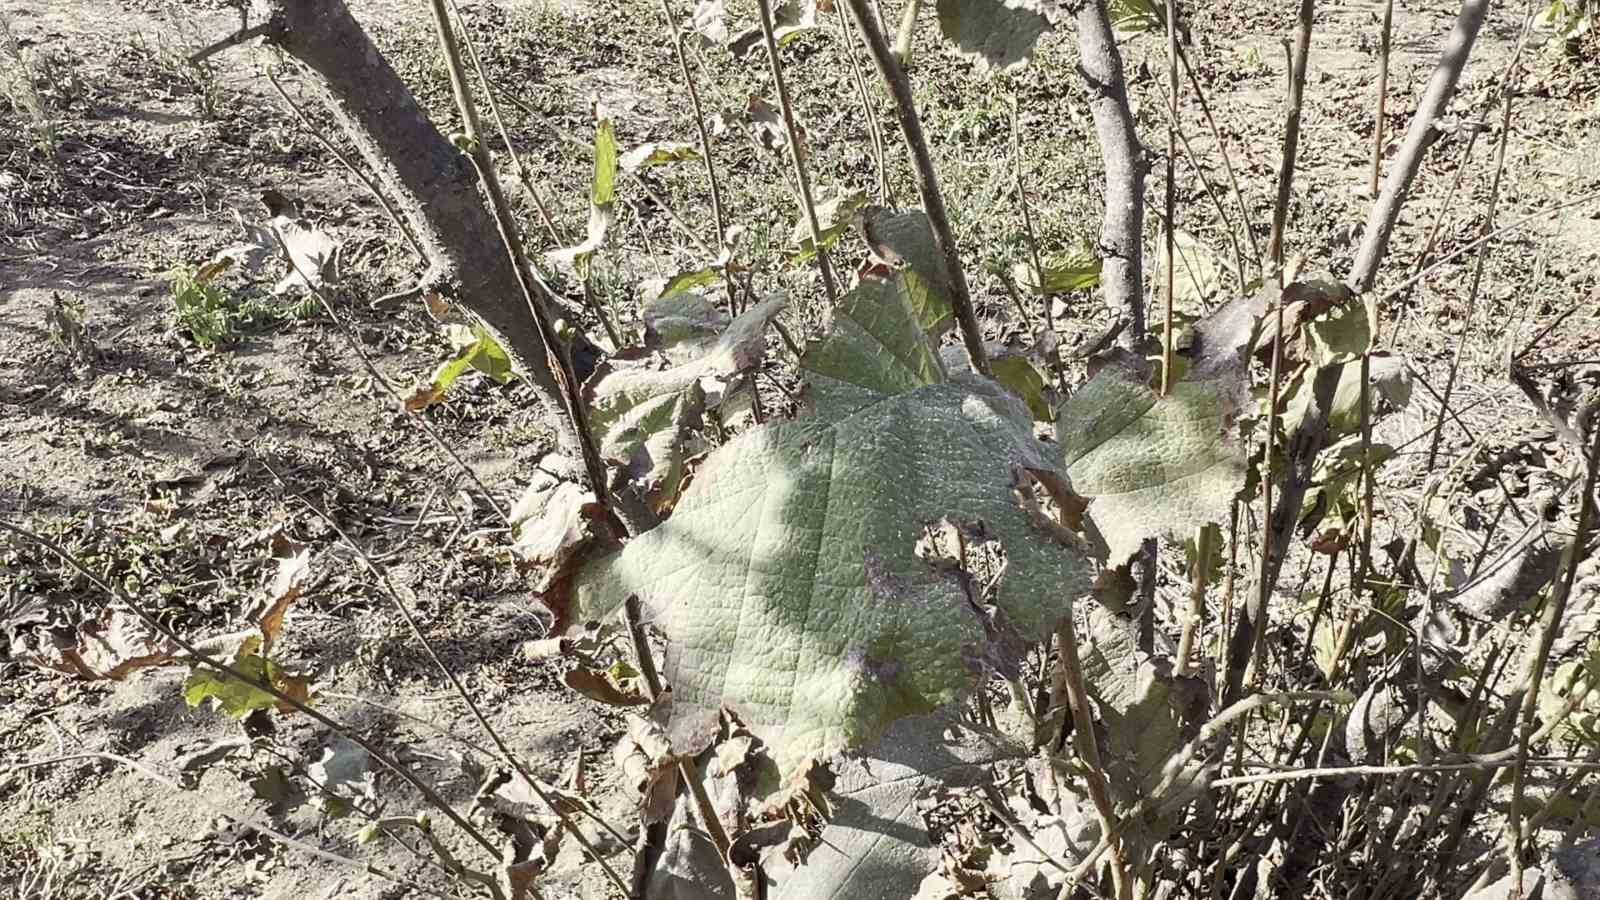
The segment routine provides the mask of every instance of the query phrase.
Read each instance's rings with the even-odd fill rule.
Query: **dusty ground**
[[[188,76],[173,55],[225,34],[236,19],[225,3],[0,0],[0,8],[29,52],[55,61],[43,88],[56,128],[57,163],[33,149],[22,110],[0,111],[0,515],[54,537],[194,637],[231,630],[271,577],[274,563],[253,537],[276,527],[313,549],[314,587],[292,613],[284,641],[291,660],[313,670],[330,692],[323,707],[423,767],[452,799],[467,800],[475,786],[449,754],[464,748],[431,726],[485,741],[350,553],[296,495],[328,508],[412,597],[429,636],[511,743],[547,781],[561,782],[581,749],[603,757],[620,732],[618,717],[562,687],[559,662],[523,659],[518,646],[543,634],[543,620],[505,559],[503,529],[363,371],[327,318],[285,300],[227,346],[207,352],[175,328],[166,271],[202,261],[237,238],[231,211],[258,217],[257,194],[268,187],[298,196],[343,245],[342,311],[384,375],[404,386],[447,356],[440,330],[421,309],[369,310],[367,301],[405,286],[418,269],[377,206],[279,105],[261,74],[268,58],[247,48],[216,57],[212,76]],[[382,896],[384,884],[231,830],[189,796],[103,761],[74,761],[0,776],[0,881],[27,896]],[[1091,136],[1066,32],[1049,38],[1027,72],[988,83],[934,44],[930,25],[918,56],[919,94],[994,337],[1022,330],[994,270],[1007,270],[1027,246],[1012,191],[1010,96],[1017,96],[1030,202],[1045,251],[1091,239],[1099,214]],[[1521,398],[1502,376],[1504,354],[1575,305],[1580,308],[1546,339],[1548,360],[1600,359],[1600,205],[1541,220],[1496,245],[1474,317],[1466,318],[1468,259],[1452,265],[1386,311],[1386,330],[1423,379],[1438,387],[1458,341],[1468,347],[1455,405],[1472,430],[1449,433],[1447,454],[1488,433],[1492,445],[1531,445],[1541,458],[1512,472],[1526,495],[1566,461]],[[654,4],[629,0],[615,9],[536,1],[468,4],[493,78],[532,86],[507,113],[569,239],[582,230],[586,158],[554,133],[586,134],[595,98],[613,112],[624,144],[691,137],[692,127]],[[119,684],[77,682],[24,666],[0,642],[0,760],[6,765],[91,749],[118,752],[170,774],[177,758],[238,726],[181,700],[182,671],[148,673]],[[1319,9],[1291,246],[1312,267],[1344,272],[1366,210],[1376,3],[1332,1]],[[1237,162],[1254,225],[1263,242],[1276,169],[1288,4],[1213,4],[1194,13],[1192,53]],[[1560,59],[1530,48],[1497,218],[1512,220],[1600,187],[1600,65]],[[548,438],[522,389],[472,381],[427,415],[503,502],[513,500]],[[792,68],[818,183],[871,188],[875,165],[840,44],[832,37],[803,39]],[[202,774],[200,798],[266,818],[308,841],[415,876],[425,867],[391,842],[357,847],[358,818],[330,820],[292,795],[277,805],[257,797],[251,783],[279,760],[260,757],[217,764]],[[725,173],[732,217],[748,227],[754,257],[776,259],[792,225],[780,164],[730,134]],[[619,227],[629,253],[600,270],[601,298],[627,326],[636,281],[695,253],[665,215],[636,196]],[[104,599],[57,561],[22,541],[0,541],[0,611],[91,608]],[[441,119],[448,93],[415,4],[350,0]],[[1388,131],[1398,137],[1454,12],[1441,6],[1399,5]],[[1431,154],[1385,273],[1388,284],[1409,270],[1459,165],[1461,138]],[[1456,106],[1458,121],[1493,120],[1498,80],[1517,38],[1520,14],[1497,8]],[[1489,136],[1480,140],[1437,244],[1448,251],[1478,230],[1492,170]],[[730,110],[768,87],[763,67],[707,55],[707,106]],[[1147,141],[1159,142],[1160,43],[1144,38],[1126,47]],[[1380,542],[1409,527],[1423,449],[1411,444],[1386,485]],[[1181,184],[1186,226],[1226,259],[1227,242],[1192,170]],[[698,228],[708,219],[698,169],[663,176],[664,198]],[[76,358],[53,340],[48,316],[55,296],[82,306],[88,349]],[[289,758],[312,762],[333,737],[293,718],[277,740]],[[1101,325],[1104,315],[1084,299],[1054,317],[1069,346]],[[1392,436],[1401,443],[1430,429],[1438,404],[1422,390]],[[416,796],[380,775],[376,793],[388,816],[419,810]],[[815,292],[809,271],[775,264],[771,286]],[[892,178],[902,198],[912,196],[902,153],[890,142]],[[1196,126],[1191,137],[1217,180],[1213,141]],[[604,764],[589,776],[599,802],[613,801]],[[1600,382],[1600,363],[1566,371],[1578,385]],[[816,307],[799,304],[791,327],[812,331]],[[576,875],[545,896],[579,891]],[[580,889],[605,895],[593,873]]]

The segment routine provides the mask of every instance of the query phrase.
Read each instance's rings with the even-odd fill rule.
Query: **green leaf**
[[[479,371],[499,383],[508,383],[514,376],[511,359],[504,349],[483,326],[469,326],[454,324],[447,329],[447,337],[455,350],[454,355],[435,370],[427,384],[420,387],[404,402],[407,411],[416,411],[443,400],[448,391],[459,378],[470,370]]]
[[[1227,378],[1177,382],[1165,398],[1148,386],[1148,364],[1125,354],[1113,358],[1067,401],[1056,417],[1062,451],[1073,490],[1090,501],[1089,512],[1108,544],[1108,565],[1117,566],[1127,561],[1147,537],[1188,538],[1199,526],[1225,520],[1233,498],[1244,484],[1243,453],[1230,434],[1234,404]]]
[[[1124,34],[1141,33],[1165,29],[1164,11],[1152,0],[1109,0],[1108,9],[1114,29]]]
[[[674,691],[669,732],[677,753],[705,747],[726,705],[764,742],[786,776],[795,776],[806,762],[870,742],[896,719],[932,712],[967,694],[987,660],[1010,660],[1008,631],[1032,640],[1045,634],[1061,611],[1061,601],[1087,588],[1090,566],[1080,550],[1055,542],[1013,496],[1037,478],[1055,480],[1057,470],[1021,402],[994,381],[974,376],[949,380],[897,277],[888,281],[868,277],[836,308],[834,332],[803,357],[813,415],[754,428],[707,455],[667,522],[635,538],[620,553],[594,562],[578,577],[572,597],[547,597],[561,623],[608,619],[630,594],[638,596],[670,645],[664,672]],[[963,529],[975,544],[998,540],[1007,557],[1006,572],[993,594],[994,614],[973,606],[965,580],[948,565],[919,556],[918,543],[944,523]]]
[[[610,120],[602,118],[598,123],[595,142],[593,175],[590,191],[591,205],[597,207],[607,207],[615,201],[615,186],[618,167],[619,148],[615,137],[614,128]]]
[[[708,388],[719,390],[758,366],[765,352],[765,328],[788,302],[780,296],[757,305],[732,321],[720,335],[707,335],[688,324],[657,348],[675,365],[662,370],[653,361],[655,349],[633,348],[620,352],[600,365],[583,390],[590,407],[590,423],[603,457],[620,466],[658,512],[667,508],[676,497],[690,440],[708,403]],[[693,321],[682,312],[698,299],[697,295],[681,294],[666,301],[681,322]],[[664,312],[659,304],[647,309],[647,322]],[[663,318],[654,319],[658,336]]]
[[[1370,368],[1372,413],[1377,416],[1383,403],[1394,410],[1403,408],[1409,403],[1412,387],[1411,374],[1403,359],[1387,353],[1372,353]],[[1346,362],[1332,364],[1339,368],[1340,375],[1330,407],[1328,422],[1329,433],[1335,438],[1354,433],[1360,429],[1360,388],[1361,360],[1356,359]],[[1308,368],[1295,379],[1284,402],[1283,428],[1292,434],[1308,414],[1311,403],[1311,386],[1316,371]]]
[[[844,191],[826,186],[818,191],[814,199],[822,246],[831,249],[849,228],[854,215],[866,205],[867,196],[865,192],[860,190]],[[803,210],[791,230],[790,243],[801,248],[793,260],[798,264],[814,259],[817,249],[810,230],[808,219]]]
[[[660,288],[646,293],[654,293],[646,302],[664,300],[691,291],[712,286],[722,281],[723,276],[717,269],[711,268],[680,272],[660,282]]]
[[[620,165],[624,171],[632,172],[644,168],[651,168],[680,162],[697,160],[702,157],[696,145],[685,142],[661,142],[641,145],[621,156]]]
[[[230,665],[250,680],[242,680],[232,675],[209,668],[195,667],[185,682],[183,696],[189,707],[195,707],[209,699],[220,712],[238,720],[254,710],[270,709],[280,705],[280,701],[262,686],[268,686],[303,702],[309,700],[310,686],[309,679],[286,672],[277,663],[260,656],[261,637],[253,636],[246,639],[232,658]]]
[[[1084,249],[1074,252],[1054,255],[1042,259],[1042,279],[1036,275],[1034,268],[1030,262],[1019,262],[1012,267],[1013,280],[1035,294],[1047,295],[1073,292],[1092,289],[1099,284],[1103,263],[1102,259],[1091,250]]]
[[[1221,285],[1222,266],[1217,257],[1194,235],[1179,228],[1174,234],[1174,250],[1178,261],[1174,269],[1173,302],[1195,312],[1202,309],[1206,301],[1218,291]],[[1157,257],[1155,284],[1164,284],[1165,273],[1162,267],[1165,255],[1163,242]]]
[[[1012,351],[1001,351],[990,355],[991,370],[996,380],[1003,384],[1026,403],[1030,412],[1037,421],[1052,422],[1055,412],[1047,398],[1047,387],[1044,377],[1023,354]]]
[[[1039,12],[1001,0],[938,0],[937,9],[942,33],[962,55],[976,61],[981,68],[1005,71],[1023,66],[1031,56],[1038,38],[1049,28],[1049,22]]]
[[[880,207],[869,207],[863,218],[863,229],[866,240],[875,255],[891,266],[907,272],[907,293],[922,329],[935,339],[954,326],[950,275],[942,255],[938,250],[930,223],[921,209],[891,210]]]

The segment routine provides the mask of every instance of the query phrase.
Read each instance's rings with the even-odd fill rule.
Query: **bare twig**
[[[1286,120],[1268,255],[1276,271],[1283,270],[1283,243],[1298,152],[1304,89],[1313,21],[1313,0],[1301,0],[1289,85]]]
[[[838,302],[839,292],[829,253],[823,242],[822,231],[814,203],[806,160],[804,137],[796,122],[788,86],[784,76],[780,52],[776,41],[771,0],[756,0],[771,73],[775,83],[789,144],[789,148],[802,208],[813,243],[824,289],[831,307]]]
[[[1254,232],[1249,209],[1244,199],[1226,142],[1212,114],[1204,89],[1191,65],[1182,43],[1178,46],[1179,58],[1185,70],[1210,133],[1218,148],[1218,153],[1229,181],[1234,199],[1239,208],[1242,227],[1249,242],[1257,265],[1261,263],[1261,250]]]
[[[1072,616],[1070,612],[1058,620],[1056,628],[1060,673],[1065,685],[1072,717],[1074,746],[1086,769],[1086,783],[1100,819],[1101,828],[1111,855],[1111,872],[1118,900],[1130,900],[1132,889],[1120,839],[1116,813],[1110,798],[1107,777],[1100,759]],[[1057,900],[1071,897],[1076,882],[1069,878]]]
[[[1436,121],[1444,115],[1490,5],[1490,0],[1464,0],[1455,25],[1447,40],[1439,62],[1415,114],[1383,189],[1371,211],[1348,283],[1358,293],[1364,293],[1372,287],[1386,252],[1394,227],[1413,181],[1420,170],[1425,152],[1432,139]]]
[[[707,175],[714,222],[716,230],[716,244],[720,246],[726,238],[727,227],[719,181],[717,176],[711,139],[693,75],[684,46],[687,35],[679,29],[673,15],[669,0],[661,0],[667,33],[673,44],[676,58],[685,89],[689,97],[700,140],[702,157]]]
[[[1176,163],[1180,112],[1177,37],[1177,13],[1176,0],[1166,0],[1165,7],[1169,94],[1168,99],[1170,114],[1168,118],[1165,181],[1165,212],[1163,226],[1164,253],[1163,280],[1164,320],[1162,343],[1162,364],[1160,390],[1162,396],[1169,394],[1172,381],[1173,353],[1175,341],[1173,308],[1176,273],[1175,231],[1176,225]]]
[[[1520,697],[1521,707],[1518,742],[1515,749],[1512,796],[1508,827],[1511,836],[1510,859],[1515,883],[1520,883],[1524,835],[1521,819],[1525,777],[1530,746],[1533,742],[1543,673],[1556,633],[1561,626],[1580,564],[1586,556],[1593,522],[1597,475],[1600,471],[1600,425],[1595,425],[1592,432],[1575,533],[1565,553],[1563,578],[1545,605],[1536,647],[1527,668],[1527,680]],[[1551,722],[1565,721],[1563,716]]]
[[[542,196],[532,181],[511,139],[495,100],[493,88],[476,50],[476,46],[456,1],[449,0],[450,8],[462,28],[462,45],[484,90],[486,106],[513,165],[513,171],[532,201],[553,244],[559,246],[562,241]],[[600,317],[615,342],[614,332],[605,316]]]
[[[1425,471],[1431,472],[1436,462],[1444,431],[1444,417],[1449,407],[1465,347],[1476,324],[1476,307],[1482,276],[1492,243],[1486,243],[1481,246],[1477,255],[1466,301],[1466,308],[1461,334],[1457,336],[1440,401],[1440,406],[1426,458]],[[1513,92],[1512,83],[1508,80],[1503,87],[1502,100],[1501,133],[1496,147],[1494,171],[1480,236],[1493,232],[1504,168],[1510,131]]]
[[[1379,187],[1385,131],[1385,114],[1388,89],[1394,0],[1385,0],[1380,38],[1373,145],[1368,191],[1369,195],[1376,197]]]
[[[278,24],[269,20],[237,30],[190,55],[187,60],[189,65],[194,66],[221,52],[250,40],[271,33]]]
[[[962,330],[962,341],[975,371],[989,376],[989,355],[984,349],[984,338],[966,281],[966,272],[944,202],[944,195],[939,189],[939,181],[917,111],[917,103],[910,92],[910,81],[872,19],[865,0],[850,0],[850,5],[872,58],[890,91],[914,169],[917,173],[917,193],[933,230],[933,241],[937,246],[950,280],[950,305]]]
[[[884,137],[878,119],[877,112],[862,69],[856,58],[856,51],[852,34],[852,15],[847,4],[839,2],[836,7],[841,26],[841,35],[845,53],[864,113],[874,155],[878,177],[879,202],[886,206],[894,206],[894,197],[889,181]]]
[[[944,261],[950,284],[951,302],[973,370],[985,375],[991,374],[987,354],[983,346],[982,330],[976,318],[966,276],[927,143],[923,133],[908,79],[872,19],[865,0],[849,0],[855,18],[879,71],[893,98],[903,136],[911,152],[919,195],[933,231],[935,243]]]

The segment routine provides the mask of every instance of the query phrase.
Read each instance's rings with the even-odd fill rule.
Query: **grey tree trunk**
[[[424,113],[412,93],[341,0],[254,0],[254,13],[266,23],[265,38],[319,75],[335,117],[423,244],[430,265],[422,285],[451,297],[484,322],[512,357],[553,416],[564,445],[571,445],[571,424],[561,416],[556,381],[535,324],[468,160]],[[576,350],[593,346],[582,340]]]

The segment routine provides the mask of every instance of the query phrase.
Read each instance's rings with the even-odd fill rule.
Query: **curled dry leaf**
[[[678,783],[676,756],[663,728],[649,719],[630,713],[627,718],[629,725],[628,732],[613,749],[613,760],[622,774],[623,782],[638,798],[638,811],[642,821],[647,824],[667,821],[673,812]]]
[[[646,307],[647,341],[653,336],[656,347],[628,348],[602,363],[583,389],[591,408],[590,422],[604,459],[619,468],[621,483],[639,492],[658,513],[670,508],[678,498],[687,458],[695,449],[695,432],[707,407],[725,400],[730,384],[760,366],[766,350],[765,329],[788,303],[783,297],[767,298],[714,332],[723,317],[706,299],[693,292],[680,292],[657,300]],[[663,356],[668,364],[664,369],[656,360]]]
[[[179,648],[146,624],[138,615],[121,605],[113,604],[102,609],[98,616],[82,623],[75,628],[37,629],[29,638],[17,638],[13,651],[15,657],[46,668],[91,680],[121,680],[142,669],[170,663]]]
[[[563,676],[563,682],[569,687],[588,698],[608,706],[619,707],[641,705],[648,701],[636,691],[626,691],[611,681],[605,673],[584,667],[579,667],[568,671]]]

